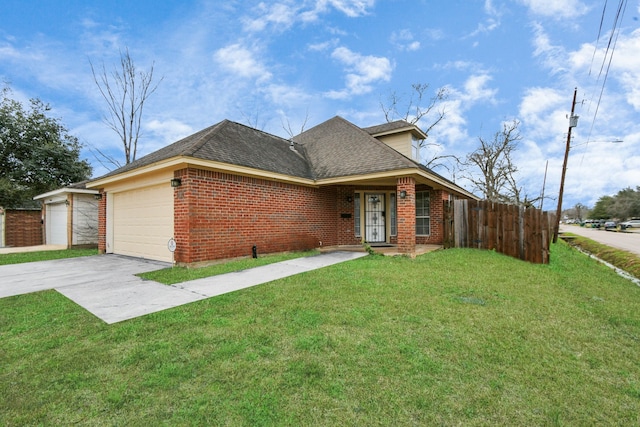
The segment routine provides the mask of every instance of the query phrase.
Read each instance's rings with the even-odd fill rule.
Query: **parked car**
[[[606,221],[604,224],[604,228],[605,230],[616,229],[617,227],[617,225],[615,221]]]
[[[624,230],[628,228],[640,228],[640,219],[633,219],[626,221],[619,224],[620,228]]]

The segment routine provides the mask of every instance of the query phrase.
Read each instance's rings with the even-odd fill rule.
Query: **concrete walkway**
[[[366,256],[366,253],[339,251],[286,261],[245,270],[182,283],[170,286],[142,279],[134,274],[170,267],[165,263],[113,255],[103,255],[0,266],[0,298],[45,290],[54,289],[109,324],[137,317],[200,300],[269,282],[278,279]]]

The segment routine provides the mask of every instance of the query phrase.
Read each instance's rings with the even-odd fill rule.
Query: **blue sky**
[[[145,108],[139,154],[145,154],[222,120],[234,120],[287,138],[286,126],[296,133],[338,115],[362,127],[385,122],[380,105],[393,91],[407,101],[413,83],[429,83],[429,97],[441,86],[448,89],[445,118],[430,134],[431,148],[422,155],[451,154],[463,157],[478,146],[478,137],[491,139],[505,121],[519,120],[522,138],[515,156],[519,182],[531,198],[541,193],[547,161],[548,167],[545,195],[557,196],[573,90],[577,86],[579,125],[573,131],[574,140],[565,185],[564,208],[580,203],[591,207],[600,196],[614,194],[622,188],[640,186],[640,38],[638,1],[629,1],[617,29],[617,41],[601,99],[604,76],[600,73],[615,15],[619,2],[608,0],[599,42],[598,35],[605,0],[393,0],[203,1],[81,1],[3,0],[0,18],[0,80],[8,82],[16,99],[40,98],[51,105],[52,111],[84,144],[123,158],[122,149],[115,133],[101,120],[106,108],[93,81],[89,62],[110,68],[119,61],[119,51],[127,48],[139,69],[147,69],[154,63],[156,78],[164,77]],[[436,171],[470,189],[461,170],[440,168]],[[96,177],[107,171],[87,149],[82,154],[93,164]],[[545,209],[555,209],[556,200],[545,200]],[[606,142],[616,139],[625,140],[617,145]],[[420,125],[429,126],[428,117]]]

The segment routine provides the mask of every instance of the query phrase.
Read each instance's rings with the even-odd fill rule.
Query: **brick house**
[[[400,252],[412,254],[417,244],[441,244],[443,239],[443,201],[455,198],[476,198],[472,194],[412,159],[418,141],[427,137],[419,128],[404,121],[398,121],[368,128],[360,128],[340,117],[335,117],[288,140],[233,122],[225,120],[135,161],[87,184],[102,195],[98,208],[98,242],[100,251],[167,261],[186,264],[251,255],[254,245],[260,254],[316,248],[322,246],[358,245],[362,243],[396,245]],[[175,253],[170,252],[166,244],[172,237],[176,243]]]

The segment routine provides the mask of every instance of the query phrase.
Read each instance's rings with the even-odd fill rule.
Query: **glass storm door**
[[[385,198],[384,194],[365,194],[365,230],[366,242],[373,243],[378,243],[386,241],[385,205]]]

